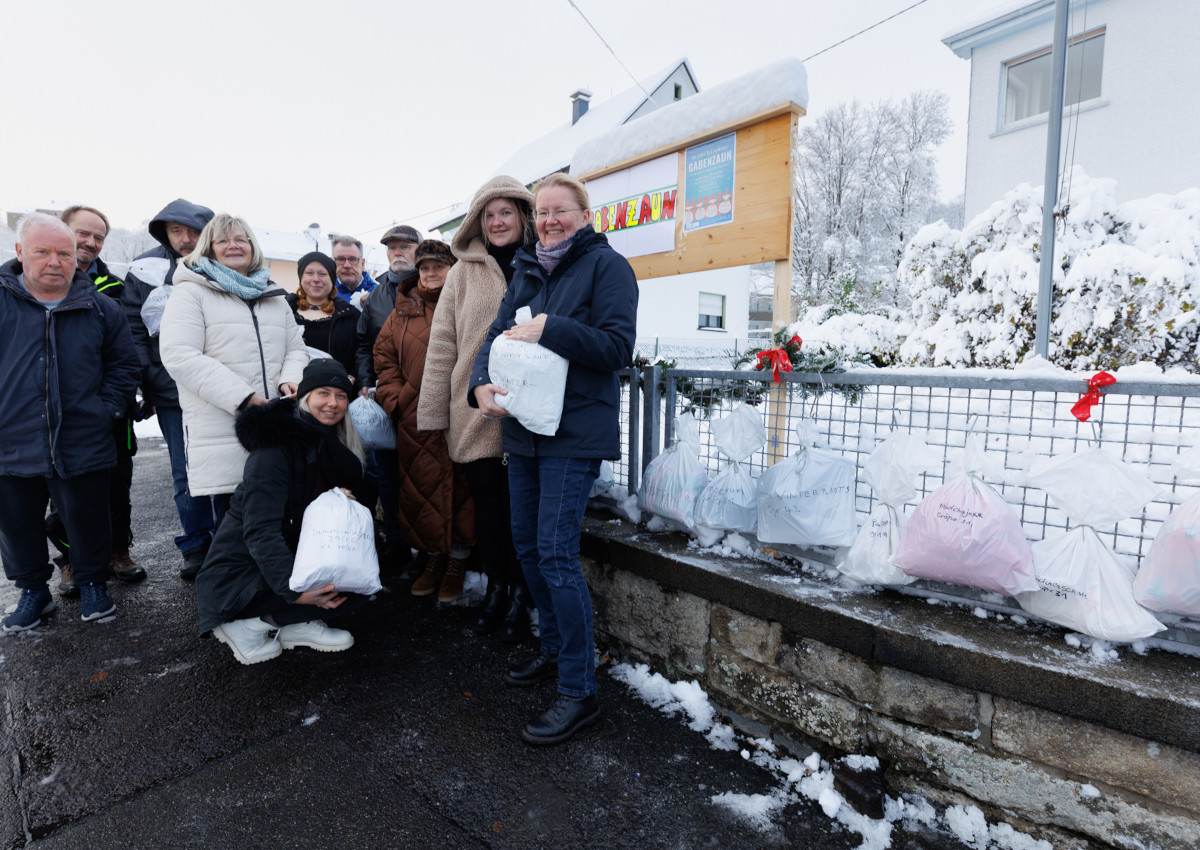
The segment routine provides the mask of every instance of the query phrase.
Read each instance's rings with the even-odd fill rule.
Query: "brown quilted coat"
[[[419,431],[417,427],[417,408],[433,316],[440,292],[428,293],[420,287],[416,274],[406,281],[407,286],[397,293],[395,308],[382,327],[374,347],[375,369],[377,376],[377,400],[396,422],[399,471],[400,522],[409,545],[426,552],[449,552],[455,542],[474,544],[473,506],[462,467],[450,460],[444,431]]]

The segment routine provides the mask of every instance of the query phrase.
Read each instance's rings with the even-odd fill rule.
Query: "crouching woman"
[[[240,663],[251,664],[276,658],[283,650],[301,646],[323,651],[341,651],[354,644],[349,631],[327,627],[324,620],[360,607],[366,599],[356,594],[340,594],[332,583],[300,594],[288,588],[305,509],[320,493],[337,486],[353,493],[362,483],[362,443],[345,412],[355,391],[343,365],[330,358],[309,362],[297,391],[298,402],[284,397],[265,405],[249,405],[236,421],[237,437],[249,453],[242,482],[237,488],[196,581],[199,627],[230,647]]]

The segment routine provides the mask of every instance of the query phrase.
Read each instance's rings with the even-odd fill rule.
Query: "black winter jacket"
[[[86,274],[76,271],[70,290],[60,304],[49,311],[31,295],[18,278],[24,270],[15,258],[0,267],[0,362],[6,371],[0,390],[0,475],[29,477],[57,475],[68,478],[114,466],[117,460],[112,433],[115,422],[125,415],[136,389],[139,367],[128,327],[119,305],[98,293]]]
[[[118,302],[121,301],[125,284],[120,278],[113,274],[105,262],[98,257],[95,261],[96,271],[94,277],[89,270],[84,270],[93,283],[97,291]]]
[[[487,361],[494,338],[513,325],[517,308],[528,305],[533,315],[548,314],[539,344],[569,360],[562,416],[556,434],[542,437],[527,430],[512,416],[502,419],[502,444],[505,452],[528,456],[541,456],[619,459],[621,455],[618,417],[620,396],[618,371],[631,365],[636,335],[638,283],[629,262],[609,246],[607,238],[587,225],[578,232],[571,248],[549,277],[537,259],[534,242],[523,246],[515,256],[516,271],[500,305],[498,313],[477,356],[468,389],[470,405],[477,406],[473,388],[490,382]]]
[[[267,405],[249,407],[236,419],[237,438],[249,452],[242,483],[237,488],[195,582],[200,634],[235,618],[258,594],[269,591],[292,603],[299,595],[288,587],[305,509],[319,494],[336,486],[356,491],[361,485],[363,469],[358,459],[338,441],[332,429],[299,412],[291,399],[277,399]]]
[[[394,309],[397,293],[406,287],[400,283],[417,274],[415,270],[399,275],[389,270],[378,278],[378,285],[366,302],[358,321],[357,334],[358,347],[356,361],[358,380],[357,387],[371,387],[376,385],[376,370],[374,364],[373,353],[375,342],[384,323]]]
[[[346,368],[346,374],[357,379],[357,328],[361,312],[342,298],[334,298],[334,312],[328,319],[315,322],[305,320],[297,312],[298,295],[290,292],[285,297],[295,316],[297,323],[305,333],[305,343],[308,347],[319,349],[340,362]]]
[[[211,209],[178,198],[167,205],[150,222],[148,231],[161,245],[135,258],[128,269],[121,299],[143,372],[140,384],[144,400],[148,403],[157,406],[180,407],[176,384],[162,364],[159,352],[159,337],[150,335],[142,319],[141,310],[146,299],[155,288],[171,281],[180,256],[172,248],[166,231],[169,222],[177,222],[201,231],[214,215]]]

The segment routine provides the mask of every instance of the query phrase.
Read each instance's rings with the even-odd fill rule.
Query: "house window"
[[[699,329],[724,329],[725,295],[706,293],[699,293]]]
[[[1005,87],[1004,126],[1012,125],[1049,112],[1052,73],[1050,48],[1046,48],[1005,63]],[[1099,98],[1101,89],[1105,29],[1101,28],[1076,37],[1069,42],[1067,54],[1064,105],[1069,106]]]
[[[674,90],[674,100],[678,101],[682,99],[682,85],[675,82],[673,92]]]

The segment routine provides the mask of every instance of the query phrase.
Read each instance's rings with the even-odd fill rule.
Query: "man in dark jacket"
[[[113,547],[110,566],[115,576],[123,581],[136,582],[146,578],[146,571],[133,560],[129,551],[132,543],[131,508],[130,492],[132,481],[133,458],[137,449],[132,417],[137,411],[132,404],[128,414],[113,423],[112,432],[117,454],[117,464],[110,477],[110,515]],[[61,212],[59,217],[71,230],[75,238],[77,267],[90,278],[97,292],[119,303],[125,283],[111,272],[99,255],[109,231],[109,220],[99,209],[83,206],[71,206]],[[60,515],[53,507],[47,521],[47,534],[61,554],[55,559],[62,571],[59,590],[63,595],[73,597],[79,594],[78,586],[74,583],[68,536]]]
[[[411,226],[399,225],[389,229],[380,240],[387,248],[390,269],[381,276],[369,299],[362,303],[357,332],[358,345],[357,364],[359,395],[366,397],[376,382],[373,348],[384,323],[394,308],[398,291],[404,288],[400,283],[416,273],[414,263],[416,248],[422,239],[420,233]],[[398,456],[395,450],[376,449],[368,455],[367,477],[359,500],[373,511],[377,493],[384,515],[384,543],[379,559],[384,565],[403,566],[411,557],[411,551],[403,541],[398,518],[399,503]]]
[[[108,507],[108,478],[117,458],[110,432],[112,423],[125,415],[134,395],[139,368],[128,327],[120,308],[98,294],[88,277],[76,269],[75,241],[69,228],[55,217],[34,213],[24,218],[18,228],[15,259],[0,267],[0,360],[7,373],[0,388],[0,476],[0,555],[6,576],[23,591],[15,610],[2,621],[5,632],[35,627],[56,605],[46,585],[51,573],[42,523],[49,498],[53,498],[72,540],[72,565],[82,594],[81,617],[88,621],[109,615],[116,609],[106,587],[111,543]]]
[[[371,292],[376,288],[377,284],[364,270],[364,254],[362,242],[350,235],[333,235],[331,239],[331,250],[336,269],[335,296],[361,309]]]
[[[148,230],[160,245],[135,259],[128,269],[122,302],[142,368],[141,388],[145,416],[155,412],[170,455],[175,498],[183,533],[174,539],[183,557],[182,578],[194,578],[211,543],[216,524],[212,496],[196,497],[189,494],[181,408],[176,384],[161,363],[156,323],[152,334],[141,314],[147,300],[155,290],[171,281],[178,261],[195,248],[200,232],[214,216],[213,210],[178,198],[166,206],[151,220]]]

